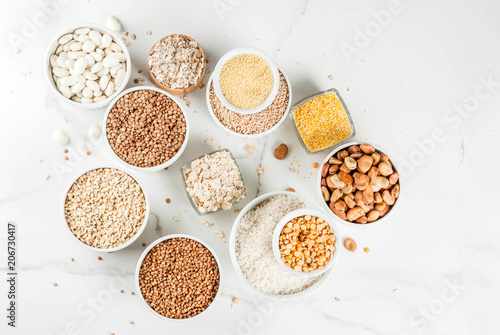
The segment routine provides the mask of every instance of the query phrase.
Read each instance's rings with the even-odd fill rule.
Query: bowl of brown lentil
[[[319,153],[329,151],[351,140],[356,134],[355,128],[349,111],[344,101],[337,90],[333,88],[318,93],[303,99],[296,103],[291,109],[290,115],[293,121],[295,131],[304,150],[309,154]]]
[[[137,264],[135,275],[135,283],[143,304],[155,315],[164,320],[176,321],[191,320],[206,314],[214,305],[221,293],[222,280],[221,263],[217,255],[206,243],[195,237],[184,234],[172,234],[160,238],[150,244],[142,254]]]
[[[232,49],[222,56],[215,67],[213,75],[213,86],[215,93],[222,104],[227,108],[241,114],[251,114],[259,112],[266,108],[274,101],[279,89],[280,77],[277,66],[269,56],[260,50],[253,48],[244,47]]]
[[[123,92],[108,106],[103,123],[103,131],[105,135],[106,143],[115,158],[128,168],[143,171],[156,171],[164,169],[174,163],[182,154],[186,148],[189,136],[189,124],[187,116],[181,105],[177,102],[175,97],[164,91],[152,86],[133,87]]]
[[[62,201],[62,213],[65,229],[71,238],[87,248],[95,251],[108,253],[123,249],[135,242],[145,229],[149,218],[150,204],[144,188],[138,180],[129,173],[113,166],[98,166],[76,175],[66,187]]]
[[[324,160],[318,172],[317,186],[317,195],[322,208],[339,222],[352,227],[371,227],[387,220],[390,215],[394,213],[396,207],[400,201],[401,183],[397,168],[386,151],[372,144],[364,142],[350,142],[342,145],[331,152]]]
[[[210,115],[215,123],[223,130],[234,136],[245,138],[256,136],[265,136],[270,134],[282,124],[291,107],[292,97],[292,92],[290,82],[284,72],[279,69],[280,78],[278,92],[273,102],[267,107],[259,112],[251,114],[241,114],[229,109],[223,105],[215,93],[213,82],[213,75],[208,79],[206,94],[206,101]]]
[[[184,95],[190,93],[200,85],[204,77],[206,70],[206,57],[204,52],[200,45],[192,38],[186,35],[180,34],[172,34],[162,38],[155,43],[149,52],[148,63],[148,70],[153,83],[159,88],[173,95]]]

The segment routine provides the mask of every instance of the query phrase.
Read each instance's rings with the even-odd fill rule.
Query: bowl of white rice
[[[334,269],[335,265],[324,273],[316,277],[308,278],[303,278],[292,275],[283,269],[274,256],[272,245],[272,237],[276,226],[282,218],[292,211],[303,208],[322,210],[313,200],[308,197],[292,192],[278,191],[268,193],[258,197],[245,206],[240,212],[233,225],[230,236],[229,244],[231,261],[236,272],[248,285],[261,294],[275,298],[288,299],[295,299],[303,297],[312,293],[318,289],[328,280]],[[341,240],[341,235],[336,237]]]

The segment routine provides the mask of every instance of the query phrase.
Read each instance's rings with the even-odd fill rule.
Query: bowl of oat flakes
[[[150,206],[149,201],[143,187],[136,178],[121,169],[110,166],[97,166],[75,176],[68,185],[64,193],[62,204],[62,210],[63,220],[70,236],[80,244],[92,250],[102,252],[111,252],[121,250],[132,244],[143,232],[148,222]]]
[[[184,95],[190,93],[200,85],[204,77],[206,70],[206,57],[204,52],[200,45],[191,37],[181,34],[172,34],[164,37],[157,41],[151,49],[148,58],[148,67],[149,73],[154,84],[159,88],[173,95]]]
[[[181,171],[187,196],[191,204],[198,215],[212,214],[220,210],[227,210],[233,208],[233,205],[245,198],[247,194],[247,190],[240,169],[231,153],[228,149],[222,149],[204,155],[193,160],[182,167]]]

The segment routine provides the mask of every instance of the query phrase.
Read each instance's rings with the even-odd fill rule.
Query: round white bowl
[[[203,241],[193,236],[185,234],[171,234],[160,238],[151,243],[144,251],[140,257],[136,267],[135,276],[135,281],[136,289],[139,293],[142,303],[146,306],[148,310],[161,319],[171,321],[175,321],[180,322],[194,319],[206,315],[209,310],[214,306],[219,297],[221,293],[222,281],[222,269],[220,260],[212,248],[207,244]],[[152,308],[148,304],[145,300],[143,296],[142,292],[140,288],[139,278],[139,274],[142,263],[144,259],[153,247],[162,242],[174,238],[185,238],[193,240],[198,242],[208,249],[211,253],[215,259],[218,266],[219,274],[219,286],[216,295],[211,303],[205,310],[198,314],[192,317],[183,319],[179,319],[169,318],[162,315],[158,313]]]
[[[189,137],[189,122],[188,117],[186,112],[182,106],[175,97],[168,93],[156,87],[152,86],[140,86],[136,87],[130,88],[124,91],[114,98],[107,108],[103,121],[103,133],[105,140],[106,145],[108,149],[112,152],[113,157],[126,167],[134,170],[141,171],[145,171],[152,172],[161,170],[166,168],[175,163],[180,157],[184,151],[187,145]],[[177,104],[184,116],[186,123],[186,132],[185,139],[181,147],[177,153],[169,160],[159,165],[151,167],[140,167],[132,165],[122,160],[114,151],[110,145],[107,136],[106,126],[109,113],[117,101],[125,95],[132,92],[141,90],[150,90],[158,92],[163,94],[170,98]]]
[[[210,101],[210,87],[212,83],[213,79],[213,73],[210,77],[207,84],[206,95],[206,100],[210,116],[215,123],[224,131],[228,133],[237,137],[244,138],[259,137],[263,137],[270,134],[280,126],[286,118],[291,108],[292,104],[292,90],[289,79],[282,70],[283,77],[284,76],[288,86],[289,98],[288,104],[285,112],[282,117],[274,126],[267,130],[263,132],[256,134],[243,134],[235,132],[229,129],[221,123],[214,113],[211,106]]]
[[[318,170],[317,184],[316,187],[318,197],[322,208],[337,221],[342,223],[351,227],[364,227],[373,226],[387,220],[390,215],[394,212],[396,207],[400,201],[402,189],[401,188],[401,175],[397,182],[400,184],[400,194],[395,203],[387,214],[383,217],[373,222],[362,224],[357,223],[344,220],[337,216],[329,207],[324,200],[321,190],[321,181],[322,177],[321,173],[323,165],[328,162],[330,158],[338,152],[347,148],[352,145],[359,145],[365,143],[372,145],[377,151],[388,156],[393,168],[394,172],[398,171],[396,166],[390,158],[391,156],[386,150],[382,149],[371,143],[365,141],[363,142],[350,142],[342,145],[333,150],[325,159],[320,166]]]
[[[131,57],[126,46],[121,39],[115,33],[101,25],[89,24],[80,24],[73,27],[63,30],[54,37],[47,47],[44,62],[44,71],[46,79],[50,88],[58,98],[75,107],[89,110],[90,109],[96,109],[105,107],[127,86],[132,72]],[[125,78],[122,84],[113,95],[102,101],[94,103],[80,103],[64,97],[61,92],[57,88],[56,84],[53,80],[50,61],[50,56],[53,55],[59,44],[58,43],[59,38],[80,28],[85,28],[83,27],[93,29],[112,36],[113,40],[122,50],[126,57],[126,73]]]
[[[302,291],[296,293],[283,295],[278,295],[266,293],[259,290],[250,283],[243,273],[238,262],[236,254],[236,236],[241,219],[249,210],[270,198],[277,195],[290,195],[298,197],[301,200],[309,204],[312,209],[320,210],[321,209],[314,200],[306,196],[294,192],[282,191],[277,191],[264,194],[254,199],[243,208],[235,220],[230,234],[229,245],[230,258],[233,266],[237,274],[246,284],[249,287],[260,294],[274,299],[291,300],[300,299],[313,293],[325,284],[330,277],[335,267],[338,262],[334,262],[331,268],[323,274],[321,278],[315,283]],[[342,238],[340,232],[336,232],[336,240],[341,242]],[[341,248],[337,248],[335,251],[340,253]]]
[[[277,261],[284,270],[292,275],[303,278],[309,278],[318,276],[329,270],[334,264],[337,258],[339,246],[337,237],[338,233],[338,229],[335,223],[330,216],[321,211],[312,209],[299,209],[289,213],[283,217],[275,228],[272,239],[272,244],[274,255]],[[318,269],[308,272],[298,272],[287,266],[286,266],[281,257],[281,253],[279,243],[279,238],[283,228],[289,221],[306,215],[311,215],[323,219],[331,228],[335,237],[335,243],[334,241],[335,250],[329,261],[323,269]]]
[[[236,48],[229,51],[220,58],[213,72],[213,80],[215,93],[223,105],[229,109],[241,114],[252,114],[261,111],[270,105],[274,100],[277,94],[279,86],[279,74],[277,66],[271,58],[266,54],[258,49],[246,47],[239,48]],[[253,108],[241,108],[234,105],[226,99],[221,90],[219,80],[221,71],[225,63],[233,57],[244,54],[249,54],[258,56],[265,60],[270,68],[273,78],[273,86],[266,100],[260,105]]]
[[[78,244],[82,245],[91,250],[106,253],[114,252],[125,248],[135,242],[144,231],[148,222],[150,210],[150,203],[147,195],[143,186],[141,182],[127,171],[115,166],[109,165],[104,165],[100,166],[96,166],[83,172],[77,174],[70,182],[66,187],[64,193],[62,200],[62,217],[65,224],[65,229],[74,241],[75,240]],[[68,192],[73,184],[83,175],[90,171],[92,171],[101,168],[110,168],[122,171],[124,172],[134,179],[140,186],[144,196],[145,197],[146,207],[144,219],[142,225],[134,236],[124,243],[116,247],[104,249],[93,247],[79,240],[73,233],[69,227],[66,220],[65,211],[65,207],[66,197]]]

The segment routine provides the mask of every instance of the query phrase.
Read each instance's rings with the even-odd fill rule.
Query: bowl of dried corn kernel
[[[339,252],[337,249],[337,241],[340,239],[338,229],[334,221],[327,215],[321,211],[312,209],[299,209],[289,213],[280,220],[274,231],[272,239],[272,246],[274,255],[282,268],[289,273],[297,277],[308,278],[318,276],[332,268],[336,261]]]
[[[274,100],[278,92],[280,81],[280,75],[277,67],[273,60],[266,54],[258,49],[250,48],[237,48],[231,50],[222,56],[215,67],[213,77],[213,85],[215,93],[222,104],[227,108],[235,112],[242,114],[251,114],[259,112],[268,107]]]
[[[295,127],[294,127],[302,145],[307,153],[312,154],[331,150],[352,139],[355,135],[355,128],[349,111],[338,91],[334,88],[317,93],[302,100],[295,104],[292,108],[291,117]]]

